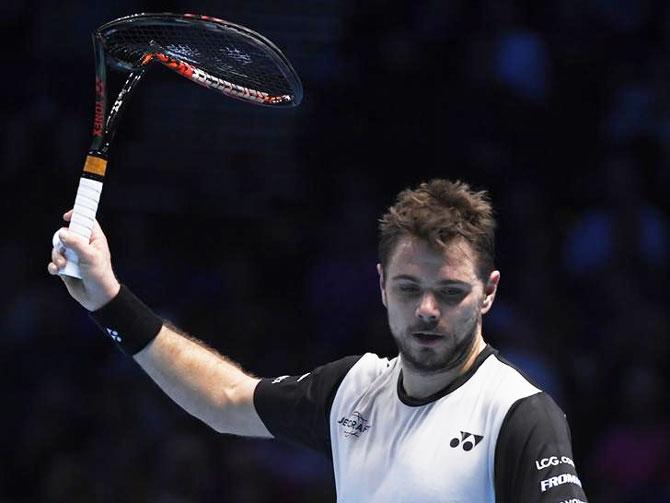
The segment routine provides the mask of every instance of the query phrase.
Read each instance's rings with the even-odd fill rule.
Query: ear
[[[385,280],[384,271],[382,266],[379,262],[377,265],[377,270],[379,277],[379,284],[381,295],[382,303],[385,307],[389,307],[387,305],[387,301],[385,289]]]
[[[496,270],[491,272],[488,280],[484,286],[484,297],[482,302],[481,313],[484,314],[488,312],[491,308],[497,292],[497,288],[500,280],[500,272]]]

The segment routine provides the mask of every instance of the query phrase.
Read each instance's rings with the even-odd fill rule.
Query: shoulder
[[[359,400],[363,399],[367,401],[375,400],[381,395],[394,392],[399,368],[397,357],[390,360],[371,353],[366,353],[353,365],[341,381],[333,403],[333,410],[336,410],[353,400]]]
[[[569,440],[570,435],[565,414],[548,393],[542,392],[533,395],[518,399],[510,408],[503,423],[503,434],[509,438],[525,438],[529,435],[552,437],[565,437]]]
[[[319,394],[331,394],[339,385],[342,380],[348,373],[364,357],[360,355],[349,356],[327,363],[301,375],[285,375],[273,378],[269,378],[261,379],[256,389],[256,395],[262,395],[268,393],[274,394],[274,390],[280,390],[281,394],[294,393],[299,396],[307,394],[313,396],[315,390],[320,390]]]
[[[481,388],[491,406],[498,408],[505,413],[518,401],[542,392],[538,386],[520,370],[503,358],[495,351],[483,362],[477,373]]]
[[[487,366],[485,370],[488,390],[491,401],[500,406],[504,415],[501,427],[501,436],[512,436],[525,435],[532,431],[539,433],[547,428],[554,429],[565,424],[565,415],[550,395],[545,392],[519,369],[495,352],[486,361]]]
[[[366,387],[381,376],[393,372],[397,364],[397,358],[389,359],[384,357],[380,357],[373,353],[366,353],[358,359],[358,360],[349,370],[342,382],[342,386],[346,386],[349,388],[361,388]]]

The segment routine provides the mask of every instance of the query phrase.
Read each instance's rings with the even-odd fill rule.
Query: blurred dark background
[[[335,501],[329,461],[290,445],[218,435],[174,405],[131,360],[116,350],[47,270],[52,235],[71,206],[88,144],[93,105],[93,60],[90,32],[102,23],[128,13],[160,11],[195,12],[221,17],[261,32],[283,49],[304,81],[305,100],[297,110],[270,110],[228,100],[158,67],[148,75],[127,109],[115,143],[98,217],[108,235],[118,276],[162,315],[261,376],[297,374],[344,355],[369,351],[394,356],[376,281],[376,221],[399,190],[434,177],[459,178],[491,191],[499,222],[497,263],[503,278],[493,311],[485,317],[484,337],[549,391],[569,417],[578,471],[591,502],[670,502],[670,440],[668,416],[668,249],[670,245],[670,5],[650,0],[447,1],[397,2],[231,0],[226,2],[48,2],[2,2],[0,20],[5,39],[0,175],[6,218],[0,254],[5,280],[0,316],[3,402],[0,502],[215,502]]]

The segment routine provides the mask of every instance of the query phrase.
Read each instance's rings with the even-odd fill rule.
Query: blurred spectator
[[[589,495],[595,501],[644,501],[655,502],[666,501],[670,494],[670,425],[668,419],[663,380],[657,369],[651,366],[629,366],[622,377],[622,392],[617,404],[617,411],[614,415],[615,422],[604,428],[591,460],[597,478],[593,485],[594,491]]]

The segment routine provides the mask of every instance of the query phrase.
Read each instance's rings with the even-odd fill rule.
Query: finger
[[[50,262],[47,267],[48,273],[51,275],[59,275],[59,271],[63,268],[58,266],[52,262]],[[65,276],[60,276],[62,280],[63,278],[64,280]]]
[[[101,228],[101,227],[96,219],[93,226],[91,236],[91,241],[104,240],[106,241],[106,237]]]
[[[65,264],[65,258],[63,255],[61,250],[56,248],[52,248],[51,257],[51,261],[59,267]]]
[[[66,228],[62,228],[58,234],[60,239],[64,246],[74,251],[80,258],[85,260],[90,258],[92,250],[88,240]]]
[[[98,219],[94,220],[94,225],[92,229],[91,236],[91,241],[94,241],[102,239],[107,239],[103,232],[97,220]],[[69,222],[71,221],[74,209],[72,209],[64,213],[63,217],[65,221]]]

